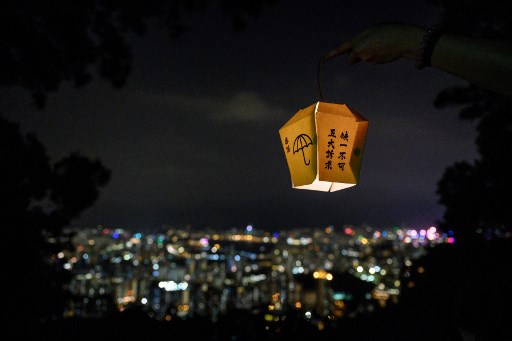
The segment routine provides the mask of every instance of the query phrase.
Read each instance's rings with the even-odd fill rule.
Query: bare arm
[[[435,46],[430,60],[432,66],[477,85],[507,96],[512,97],[512,43],[470,38],[446,33],[440,37]],[[372,64],[379,64],[388,63],[403,58],[415,60],[419,60],[419,48],[427,29],[417,25],[399,24],[380,24],[368,28],[331,51],[324,56],[324,60],[329,60],[344,54],[348,54],[347,63],[354,64],[362,61]]]

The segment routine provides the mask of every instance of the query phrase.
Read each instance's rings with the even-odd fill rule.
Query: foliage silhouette
[[[84,86],[92,80],[94,66],[99,76],[109,81],[116,87],[123,87],[131,70],[131,51],[125,37],[130,33],[143,35],[147,27],[146,19],[155,18],[164,22],[173,38],[178,38],[189,29],[182,19],[184,12],[205,10],[214,0],[163,0],[145,1],[141,0],[125,1],[95,0],[73,1],[58,0],[44,1],[30,0],[24,1],[4,0],[0,13],[0,85],[9,86],[21,86],[30,91],[37,107],[44,108],[48,93],[58,90],[60,84],[64,81],[72,81],[76,87]],[[219,0],[217,4],[224,13],[229,15],[233,29],[242,31],[247,24],[248,18],[258,16],[263,6],[277,0]]]
[[[4,245],[1,249],[1,262],[6,275],[5,304],[13,320],[29,326],[37,326],[39,322],[61,316],[65,297],[63,286],[69,279],[68,271],[62,267],[67,260],[64,256],[52,265],[46,261],[55,258],[58,252],[65,251],[71,236],[63,233],[63,229],[84,210],[92,206],[99,195],[99,188],[105,186],[110,178],[110,172],[98,160],[92,161],[78,153],[73,153],[52,165],[44,147],[33,133],[25,136],[20,132],[19,125],[8,121],[0,117],[0,179],[2,186],[0,193],[0,215]]]
[[[0,86],[24,88],[30,92],[38,109],[44,109],[48,93],[57,91],[62,82],[71,81],[77,88],[89,84],[95,74],[120,88],[124,85],[131,71],[131,50],[126,38],[130,34],[144,35],[148,18],[163,21],[174,39],[178,39],[189,29],[182,19],[184,12],[205,10],[214,3],[229,17],[234,31],[243,31],[249,18],[258,16],[262,8],[274,0],[158,0],[149,2],[140,0],[128,1],[93,0],[73,1],[54,0],[43,2],[33,0],[21,1],[6,0],[2,2],[0,14]],[[26,334],[41,323],[61,317],[66,298],[64,287],[69,280],[69,273],[62,267],[68,260],[65,255],[57,260],[56,254],[71,246],[70,236],[62,230],[98,199],[99,188],[107,185],[111,173],[98,160],[92,161],[76,152],[51,165],[44,147],[33,133],[22,136],[18,124],[7,121],[0,116],[0,179],[2,187],[0,194],[0,218],[6,247],[1,249],[1,260],[7,275],[7,296],[5,305],[16,324],[24,326]]]
[[[434,105],[439,108],[450,106],[461,107],[459,114],[460,119],[477,121],[477,133],[476,142],[479,159],[458,162],[446,169],[437,186],[438,201],[446,208],[440,227],[446,230],[454,230],[458,241],[468,242],[505,236],[512,234],[512,218],[510,194],[512,187],[510,176],[512,169],[512,99],[503,97],[470,84],[464,87],[456,87],[442,91],[437,97]],[[448,0],[434,1],[444,6],[443,25],[451,31],[483,37],[494,38],[512,38],[512,15],[503,2],[491,1],[478,1],[464,2]]]

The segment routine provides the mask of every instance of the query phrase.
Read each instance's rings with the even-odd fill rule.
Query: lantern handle
[[[321,72],[322,66],[324,59],[325,56],[322,56],[319,60],[317,67],[317,85],[319,93],[320,99],[322,101],[324,101],[321,83]]]

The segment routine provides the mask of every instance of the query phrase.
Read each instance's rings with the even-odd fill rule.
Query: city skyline
[[[425,255],[431,247],[445,243],[454,244],[454,237],[449,233],[444,233],[433,227],[420,230],[394,228],[389,230],[348,225],[338,230],[332,227],[274,232],[258,230],[250,226],[221,232],[170,227],[151,233],[101,227],[77,231],[72,240],[73,250],[62,250],[51,261],[73,275],[69,287],[75,301],[68,303],[64,317],[103,318],[112,313],[112,309],[123,311],[131,305],[139,306],[154,318],[160,321],[206,315],[213,322],[232,309],[242,309],[268,315],[286,316],[292,309],[303,314],[301,319],[308,320],[314,315],[314,324],[320,328],[330,320],[349,318],[373,309],[375,304],[385,309],[386,303],[396,304],[410,282],[415,279],[406,273],[415,271],[415,261]],[[322,283],[320,288],[311,284],[315,282]]]
[[[263,337],[303,336],[331,337],[335,335],[362,337],[382,333],[379,328],[361,329],[356,326],[367,319],[385,325],[387,338],[410,334],[414,326],[396,328],[387,316],[392,316],[403,299],[413,292],[416,285],[422,285],[423,275],[436,272],[422,263],[422,258],[434,248],[449,248],[455,242],[452,236],[433,227],[426,230],[374,228],[359,226],[312,228],[277,231],[260,230],[249,226],[223,231],[168,227],[149,233],[119,228],[68,229],[70,249],[62,249],[47,260],[57,271],[69,274],[66,299],[56,312],[55,323],[50,322],[45,325],[57,335],[89,337],[105,323],[111,327],[101,331],[102,336],[113,335],[132,340],[135,334],[189,335],[196,333],[196,327],[201,326],[202,339],[218,340],[226,337],[248,339]],[[429,334],[434,335],[439,331],[430,328]]]

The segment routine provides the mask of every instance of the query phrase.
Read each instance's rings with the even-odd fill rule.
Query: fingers
[[[332,50],[323,56],[322,59],[325,62],[335,58],[344,54],[348,54],[347,63],[348,64],[350,65],[355,64],[361,61],[360,55],[359,57],[358,54],[353,51],[353,43],[350,41],[346,41],[348,42],[345,42],[337,48]]]
[[[323,61],[328,61],[334,58],[349,52],[352,50],[352,44],[349,40],[341,45],[337,48],[332,50],[323,56]]]

